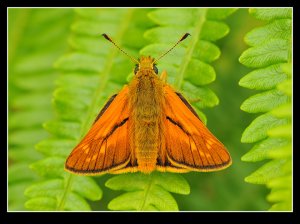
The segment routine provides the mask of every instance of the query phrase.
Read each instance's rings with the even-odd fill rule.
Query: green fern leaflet
[[[267,159],[271,160],[247,177],[244,181],[255,184],[264,184],[272,190],[266,199],[273,204],[270,210],[287,211],[292,210],[292,123],[291,103],[292,99],[291,51],[292,49],[291,43],[292,39],[291,33],[292,25],[292,9],[249,9],[251,15],[258,19],[267,21],[265,25],[254,29],[245,36],[246,43],[251,46],[240,57],[240,62],[246,66],[255,69],[241,79],[239,84],[244,87],[264,91],[245,100],[241,106],[241,109],[249,113],[256,113],[263,112],[264,114],[256,118],[244,131],[241,141],[245,143],[256,143],[252,149],[242,157],[242,161],[253,162]]]

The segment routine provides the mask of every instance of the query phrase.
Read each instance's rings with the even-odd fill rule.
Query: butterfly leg
[[[163,82],[166,83],[167,79],[167,72],[164,70],[163,70],[160,77]]]

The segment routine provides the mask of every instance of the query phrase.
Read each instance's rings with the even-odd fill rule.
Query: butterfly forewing
[[[128,164],[130,160],[130,147],[128,133],[129,114],[128,103],[128,88],[126,85],[116,97],[115,95],[113,101],[109,100],[106,106],[104,106],[105,111],[101,111],[101,115],[95,122],[89,131],[80,143],[75,148],[67,159],[65,167],[68,170],[75,173],[98,174],[120,169]]]
[[[227,167],[231,164],[231,158],[224,145],[212,134],[195,114],[191,111],[187,105],[187,100],[183,101],[170,86],[166,85],[165,88],[165,109],[164,109],[166,116],[165,121],[166,131],[165,135],[166,137],[166,150],[167,158],[172,166],[171,168],[177,167],[181,169],[185,169],[197,171],[211,171],[223,169]]]

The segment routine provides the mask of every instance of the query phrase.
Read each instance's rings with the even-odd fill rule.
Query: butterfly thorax
[[[131,140],[131,147],[135,152],[136,158],[131,162],[136,162],[140,170],[147,173],[153,171],[156,167],[157,158],[160,145],[159,146],[162,130],[162,108],[164,108],[163,82],[159,78],[153,70],[152,65],[153,59],[149,57],[142,57],[140,61],[139,68],[133,80],[129,86],[129,103],[131,114],[131,123],[132,131],[129,136]]]

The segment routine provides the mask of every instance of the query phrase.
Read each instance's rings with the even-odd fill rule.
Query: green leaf
[[[42,122],[46,119],[50,119],[52,115],[52,111],[39,109],[41,110],[37,111],[33,110],[29,110],[17,113],[14,115],[9,117],[9,127],[12,129],[21,128],[25,128],[40,127]],[[30,120],[32,122],[27,122]]]
[[[71,192],[67,195],[65,208],[68,210],[90,210],[90,206],[88,205],[86,201],[79,196],[80,195],[91,200],[98,200],[102,197],[102,192],[97,185],[91,178],[87,177],[74,177],[74,183],[72,186],[73,191],[79,194],[79,195]],[[40,182],[33,185],[26,189],[25,194],[27,197],[34,198],[43,197],[52,198],[56,198],[57,202],[61,201],[64,196],[64,189],[65,185],[63,179],[51,179],[51,180]],[[58,207],[58,203],[55,203],[55,207],[47,208],[50,210],[55,210],[59,209]]]
[[[102,23],[100,24],[111,23],[118,24],[118,21],[122,19],[126,14],[127,11],[125,9],[121,9],[111,8],[104,10],[99,10],[99,8],[77,8],[76,11],[76,13],[80,16],[82,20],[91,20],[95,22],[99,22],[99,23],[104,21],[106,23]],[[100,11],[101,13],[98,12]]]
[[[28,166],[28,164],[23,162],[24,163],[17,163],[11,166],[10,167],[8,171],[8,183],[11,184],[15,182],[29,181],[37,179],[37,175],[35,173],[31,172]]]
[[[284,138],[268,138],[258,143],[248,152],[242,157],[242,161],[253,162],[259,161],[270,158],[269,155],[269,153],[278,148],[285,146],[289,143],[289,140],[288,140]]]
[[[27,74],[29,75],[29,79],[23,80],[25,82],[22,84],[20,79],[17,84],[23,85],[25,86],[21,86],[30,89],[32,88],[30,87],[37,86],[35,82],[40,82],[41,85],[42,84],[43,89],[46,87],[50,87],[51,83],[45,81],[53,80],[54,79],[50,76],[46,76],[36,77],[37,80],[34,80],[34,77],[31,75],[37,73],[42,73],[48,70],[48,71],[52,69],[51,68],[53,62],[57,56],[56,54],[48,54],[48,52],[45,52],[41,51],[41,52],[29,54],[28,57],[19,59],[17,64],[16,64],[14,68],[14,72],[19,73]],[[32,61],[36,62],[35,66],[33,68],[32,65]],[[39,88],[40,90],[40,87],[36,87]],[[28,74],[31,73],[30,75]]]
[[[78,105],[77,106],[77,107],[81,107],[83,108],[87,106],[91,103],[91,92],[92,91],[83,89],[67,88],[57,88],[54,93],[55,100],[62,102],[67,102]],[[76,102],[73,102],[74,97],[75,98],[77,99]]]
[[[219,100],[215,93],[210,90],[209,88],[205,87],[197,87],[192,84],[189,82],[184,82],[183,84],[182,91],[183,95],[189,99],[195,101],[199,101],[195,103],[196,106],[200,108],[207,107],[211,107],[215,106],[219,104]]]
[[[71,72],[65,74],[57,79],[56,80],[56,84],[59,86],[69,87],[76,88],[80,88],[78,87],[85,88],[96,88],[99,82],[100,77],[95,73],[87,73],[82,74],[78,72]]]
[[[281,68],[282,66],[282,70],[286,75],[287,73],[287,75],[290,79],[292,76],[292,63],[290,60],[289,62],[282,65]]]
[[[45,181],[38,183],[36,183],[28,188],[26,190],[24,193],[26,196],[31,198],[36,197],[46,197],[55,198],[61,196],[62,196],[64,184],[62,179],[54,179],[46,181]]]
[[[287,138],[293,136],[291,135],[292,131],[292,125],[290,124],[287,124],[273,128],[272,129],[268,131],[268,135],[271,137],[285,137]]]
[[[248,152],[242,157],[242,161],[251,162],[262,161],[260,160],[268,159],[270,158],[270,154],[275,150],[281,149],[283,147],[288,145],[289,143],[289,141],[287,139],[283,138],[268,138],[258,143]]]
[[[255,17],[256,18],[262,20],[269,20],[285,18],[292,18],[292,12],[291,8],[251,8],[250,10],[249,8],[249,13]]]
[[[175,29],[173,27],[169,26],[159,26],[147,30],[144,34],[145,39],[146,39],[151,42],[158,43],[167,44],[172,43],[176,43],[181,36],[187,32],[189,32],[192,30],[185,30],[185,27],[179,27]],[[181,44],[174,49],[175,51],[177,48],[177,47],[184,46],[188,46],[188,44],[190,41],[190,39],[188,37],[187,39],[182,42]],[[151,15],[151,13],[147,14],[150,15]],[[168,33],[168,35],[165,34]]]
[[[57,203],[56,199],[48,197],[38,197],[30,199],[25,203],[25,207],[30,210],[37,211],[48,211],[55,210],[52,208],[55,208],[57,204]]]
[[[268,187],[271,188],[288,188],[292,186],[292,176],[285,176],[283,177],[277,178],[269,181],[267,184]]]
[[[273,149],[275,150],[269,151],[268,156],[269,158],[274,159],[287,158],[291,158],[292,154],[292,145],[290,139],[288,143],[289,144]],[[282,137],[284,136],[279,136]]]
[[[272,190],[272,191],[267,197],[267,199],[271,202],[277,202],[284,201],[288,198],[292,198],[292,196],[291,191],[290,191],[287,189],[281,189],[277,190]],[[291,209],[290,207],[289,209]]]
[[[269,66],[276,63],[283,63],[288,61],[288,51],[290,50],[288,46],[288,42],[287,40],[279,39],[272,39],[264,43],[264,44],[252,47],[243,52],[239,59],[239,61],[243,64],[248,67],[255,68]]]
[[[226,18],[237,10],[237,8],[209,8],[207,11],[207,15],[206,15],[208,19],[214,19],[219,20],[226,19]]]
[[[229,27],[224,23],[223,22],[211,21],[207,20],[203,25],[203,30],[200,35],[200,38],[204,40],[213,41],[219,40],[220,39],[227,35],[229,32]]]
[[[289,202],[285,202],[277,203],[273,205],[272,206],[269,210],[272,211],[291,211],[292,209],[292,201],[287,201]]]
[[[104,60],[98,57],[84,53],[69,53],[69,54],[62,57],[58,60],[56,61],[55,66],[57,68],[68,71],[79,71],[94,72],[98,72],[102,71],[103,67],[102,66],[104,62],[100,60]]]
[[[292,113],[292,106],[291,102],[284,104],[274,109],[270,112],[271,114],[277,117],[291,117]]]
[[[212,62],[218,59],[219,58],[221,53],[219,48],[214,44],[208,41],[203,40],[199,40],[193,52],[193,57],[205,62]]]
[[[177,174],[169,173],[162,173],[156,172],[149,175],[139,173],[135,174],[126,174],[114,177],[108,180],[105,185],[111,189],[116,190],[123,190],[128,191],[131,193],[126,193],[112,200],[109,204],[109,209],[116,210],[178,210],[176,202],[173,198],[168,192],[168,191],[181,194],[189,194],[190,190],[188,184],[184,178]]]
[[[11,102],[12,107],[17,108],[27,109],[31,109],[30,112],[33,113],[33,110],[37,110],[37,109],[41,110],[43,114],[45,114],[50,113],[49,108],[51,105],[50,98],[51,100],[52,94],[52,93],[44,91],[42,92],[44,93],[36,93],[21,95],[14,97]],[[17,115],[19,114],[14,114]],[[20,119],[19,122],[21,121]]]
[[[82,122],[85,116],[84,112],[87,110],[86,106],[79,105],[74,101],[70,101],[72,102],[65,100],[66,101],[62,101],[55,99],[53,100],[56,110],[59,119],[69,121]]]
[[[267,132],[271,129],[280,126],[284,124],[287,124],[288,120],[285,118],[277,118],[273,116],[270,114],[265,114],[256,118],[245,130],[242,135],[242,137],[241,141],[244,143],[249,143],[258,141],[263,139],[267,137]]]
[[[214,81],[216,77],[215,71],[214,71],[213,67],[205,63],[198,60],[192,59],[189,63],[187,68],[186,73],[185,79],[190,82],[196,85],[203,85],[208,84]]]
[[[76,122],[65,122],[52,120],[45,123],[44,122],[44,127],[47,131],[60,137],[63,137],[73,139],[78,139],[80,136],[80,123]]]
[[[74,176],[73,183],[71,187],[71,190],[86,198],[90,200],[96,201],[101,199],[103,194],[101,189],[99,188],[97,184],[92,178],[84,176]]]
[[[44,176],[49,178],[58,177],[62,177],[65,175],[65,171],[63,170],[65,161],[65,159],[58,157],[52,156],[54,157],[48,157],[39,161],[36,162],[30,165],[30,168],[37,172],[39,175]]]
[[[136,192],[132,192],[126,193],[118,197],[113,199],[108,205],[108,208],[112,210],[126,210],[149,211],[177,211],[178,209],[175,199],[171,196],[171,194],[166,191],[162,190],[159,186],[154,186],[149,189],[149,191],[150,197],[145,198],[145,193],[140,191]]]
[[[252,96],[246,100],[242,103],[241,108],[242,110],[250,113],[267,112],[289,101],[289,97],[282,93],[282,92],[275,89],[276,90],[272,90],[268,91]]]
[[[9,211],[16,211],[25,210],[24,203],[25,203],[27,199],[24,195],[24,191],[28,186],[31,182],[31,180],[27,180],[29,181],[24,181],[12,183],[9,184],[8,195],[8,196]]]
[[[282,168],[285,164],[287,160],[285,159],[277,159],[279,160],[274,160],[264,165],[250,175],[245,178],[245,181],[249,183],[258,184],[265,184],[269,181],[275,178],[284,176],[286,173]]]
[[[272,65],[265,68],[259,69],[254,70],[246,75],[239,81],[239,85],[245,87],[245,88],[261,90],[267,90],[275,87],[280,83],[287,79],[287,76],[282,69],[282,64],[274,64],[276,65]]]
[[[117,190],[126,190],[124,191],[139,190],[144,189],[149,184],[144,181],[145,180],[150,181],[149,177],[153,183],[151,184],[157,184],[169,191],[174,193],[185,194],[189,194],[189,186],[185,179],[180,175],[179,174],[169,173],[164,173],[156,172],[149,175],[142,174],[140,173],[137,175],[130,174],[126,174],[114,177],[110,179],[106,182],[106,186],[112,189]]]
[[[72,193],[67,194],[65,206],[65,209],[71,211],[90,211],[91,209],[90,205],[80,196],[71,192]]]
[[[286,80],[281,83],[277,85],[277,88],[286,94],[286,95],[291,96],[292,94],[292,80],[290,79],[288,79]]]
[[[157,24],[162,26],[166,25],[185,26],[193,25],[195,22],[195,17],[199,17],[199,10],[195,9],[191,9],[187,8],[183,9],[176,8],[178,9],[159,9],[149,13],[148,16]],[[174,15],[176,15],[176,19],[174,19]]]
[[[145,32],[144,37],[150,41],[165,44],[170,43],[174,43],[179,40],[177,39],[184,33],[188,30],[180,29],[174,29],[171,27],[156,27],[158,28],[153,28]],[[193,57],[201,60],[207,62],[211,62],[219,58],[220,54],[220,50],[216,45],[208,41],[202,40],[200,39],[197,44],[193,52]],[[152,49],[143,48],[140,54],[148,55],[146,54],[152,55],[157,54],[155,55],[160,55],[163,51],[163,49],[167,50],[171,45],[166,46],[162,45],[149,45]],[[189,38],[182,42],[181,46],[188,46],[190,41]],[[180,46],[177,46],[173,51],[179,51]],[[164,34],[166,33],[170,34],[167,36]],[[170,54],[174,54],[171,51]]]
[[[73,149],[74,148],[77,142],[73,140],[67,139],[46,139],[41,141],[36,145],[36,149],[44,154],[48,156],[60,156],[66,158],[69,154],[72,148]],[[65,149],[70,149],[68,150]]]
[[[283,19],[281,20],[276,20],[273,22],[262,27],[256,28],[249,32],[245,37],[245,41],[248,45],[253,46],[262,44],[267,40],[269,40],[273,38],[284,39],[289,40],[291,37],[291,32],[290,34],[292,23],[290,19]]]
[[[35,144],[42,139],[48,136],[48,134],[44,131],[39,129],[39,128],[29,130],[23,129],[16,130],[11,132],[8,140],[9,142],[9,144],[22,145],[33,145]]]
[[[35,151],[31,145],[26,145],[28,146],[19,147],[21,146],[12,146],[9,148],[8,155],[9,159],[13,160],[15,162],[25,162],[23,161],[32,162],[42,158],[42,155],[36,151]]]

